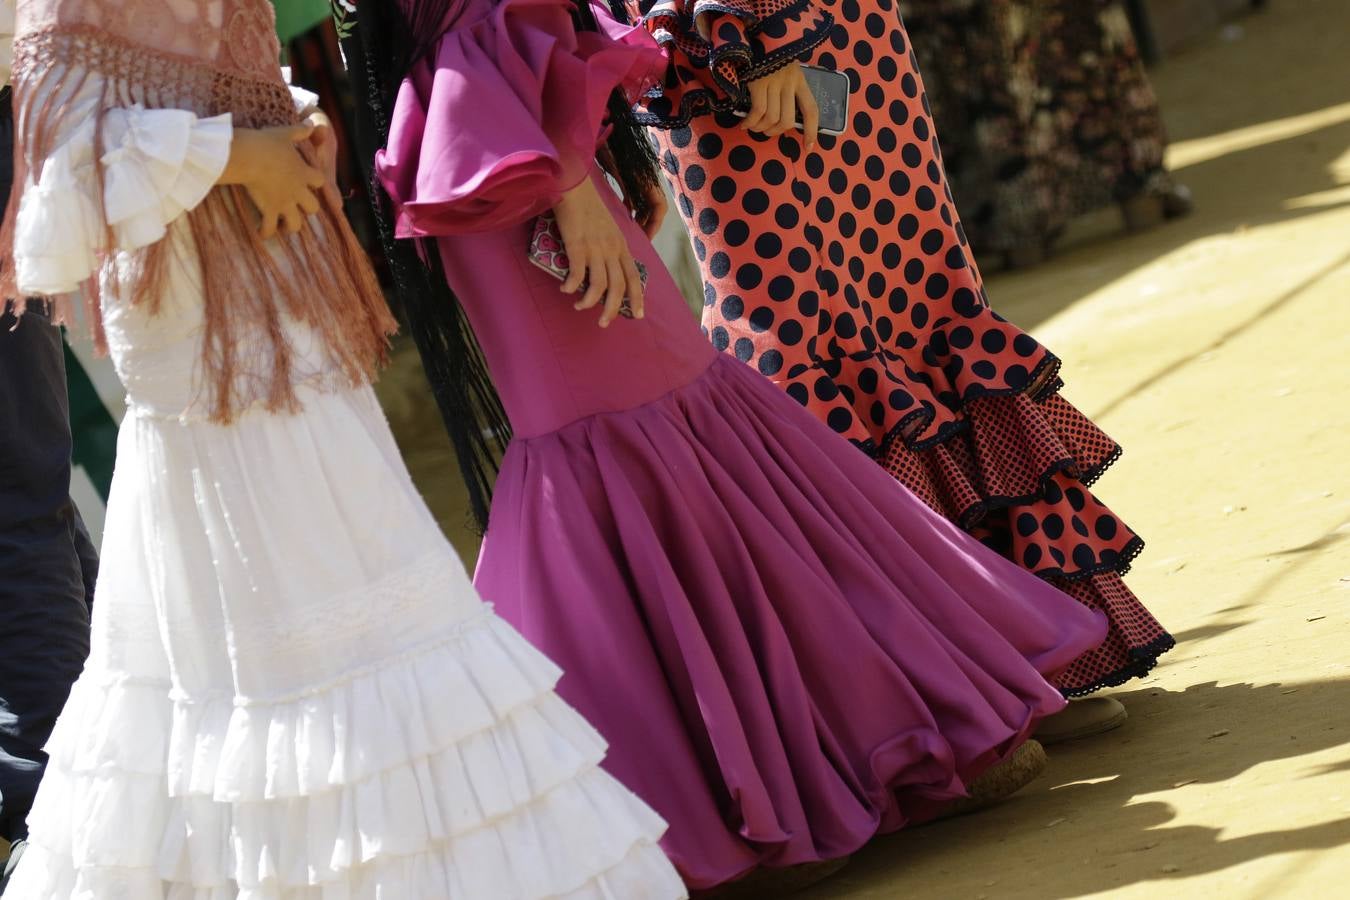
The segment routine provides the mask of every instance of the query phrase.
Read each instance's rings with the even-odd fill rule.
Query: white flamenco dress
[[[45,295],[71,291],[92,273],[101,279],[110,352],[128,393],[128,414],[122,425],[93,621],[92,654],[48,745],[50,766],[30,819],[31,840],[5,900],[536,900],[662,900],[684,896],[684,886],[657,846],[664,822],[598,767],[606,746],[590,726],[552,692],[560,672],[481,602],[410,480],[371,390],[299,388],[304,411],[287,416],[251,409],[224,427],[196,411],[204,302],[181,215],[204,199],[226,164],[231,137],[230,119],[132,107],[112,111],[103,125],[103,204],[98,203],[93,121],[80,121],[81,104],[96,105],[102,86],[91,78],[66,108],[67,133],[24,194],[15,249],[20,288]],[[123,250],[169,239],[181,250],[157,314],[122,300],[124,255],[98,260],[92,249],[108,223]],[[290,325],[297,357],[321,365],[313,337]]]

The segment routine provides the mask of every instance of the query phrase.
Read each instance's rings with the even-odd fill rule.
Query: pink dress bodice
[[[396,203],[400,236],[436,236],[451,285],[466,309],[518,438],[538,436],[592,414],[625,410],[648,403],[693,380],[710,365],[715,353],[694,323],[684,300],[650,243],[597,172],[593,159],[615,85],[635,95],[663,69],[664,59],[644,31],[622,28],[606,33],[575,33],[566,0],[469,0],[453,27],[402,86],[387,147],[377,159],[377,170]],[[533,218],[553,206],[560,193],[588,176],[597,179],[636,255],[650,270],[645,320],[619,320],[606,329],[597,327],[598,312],[577,312],[555,278],[529,262],[527,253]]]
[[[598,311],[574,311],[575,297],[560,293],[560,281],[528,261],[529,224],[511,226],[487,233],[443,238],[439,243],[449,282],[465,307],[517,437],[526,438],[555,431],[573,421],[599,413],[624,411],[648,403],[696,379],[718,355],[700,331],[678,288],[652,246],[615,197],[614,206],[636,258],[644,262],[651,274],[643,320],[618,319],[605,330],[597,326]],[[613,196],[603,181],[600,189]]]

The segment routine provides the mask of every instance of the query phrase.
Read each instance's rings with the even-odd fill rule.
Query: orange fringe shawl
[[[184,216],[200,268],[205,303],[201,366],[209,419],[226,424],[258,402],[271,411],[297,410],[296,384],[318,380],[355,386],[369,380],[388,359],[388,337],[397,329],[370,263],[340,209],[321,196],[321,210],[301,233],[263,242],[257,235],[257,215],[243,187],[219,186]],[[62,27],[22,35],[14,47],[15,183],[0,235],[0,296],[17,300],[13,261],[15,220],[30,171],[35,182],[61,128],[65,103],[93,78],[104,83],[99,115],[136,102],[147,108],[182,109],[206,118],[230,112],[236,129],[294,125],[300,120],[290,93],[279,77],[274,82],[223,71],[189,59],[156,52],[89,27]],[[130,302],[148,304],[154,313],[162,300],[172,241],[166,238],[137,252]],[[323,342],[329,362],[324,372],[299,372],[285,333],[285,316],[311,327]],[[92,283],[83,291],[96,349],[106,352],[97,285]],[[114,248],[110,228],[100,251],[106,256]],[[44,298],[56,302],[58,315],[69,298]]]

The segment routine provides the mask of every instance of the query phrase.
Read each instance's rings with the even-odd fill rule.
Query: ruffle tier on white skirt
[[[606,745],[588,724],[552,692],[558,670],[487,608],[449,638],[412,657],[286,704],[235,706],[229,697],[197,704],[170,699],[170,685],[90,670],[81,678],[48,746],[51,764],[30,823],[33,841],[6,899],[137,900],[501,900],[556,897],[582,900],[683,897],[683,886],[656,845],[665,823],[599,767]]]
[[[553,692],[561,671],[484,605],[411,484],[372,392],[304,393],[305,410],[296,416],[249,412],[228,427],[164,417],[134,407],[121,429],[88,662],[49,741],[50,767],[29,819],[30,845],[4,900],[673,900],[686,891],[658,845],[665,822],[598,766],[607,748],[597,732]],[[177,347],[170,318],[139,319],[124,309],[111,328],[157,329],[137,337],[136,347]],[[146,376],[178,367],[152,355],[119,361]]]

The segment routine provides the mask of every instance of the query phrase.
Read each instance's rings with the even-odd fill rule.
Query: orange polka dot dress
[[[642,103],[641,117],[655,128],[660,152],[705,278],[703,327],[714,346],[755,368],[877,462],[923,500],[1011,559],[1110,618],[1108,639],[1060,675],[1059,688],[1073,697],[1146,674],[1175,642],[1121,580],[1143,541],[1088,489],[1119,455],[1120,447],[1060,395],[1059,359],[991,309],[955,209],[918,68],[893,0],[659,0],[651,5],[618,10],[634,21],[640,16],[671,59],[665,82]],[[746,133],[732,112],[746,95],[745,83],[799,59],[847,74],[851,82],[849,131],[806,150],[797,131],[772,139]]]

